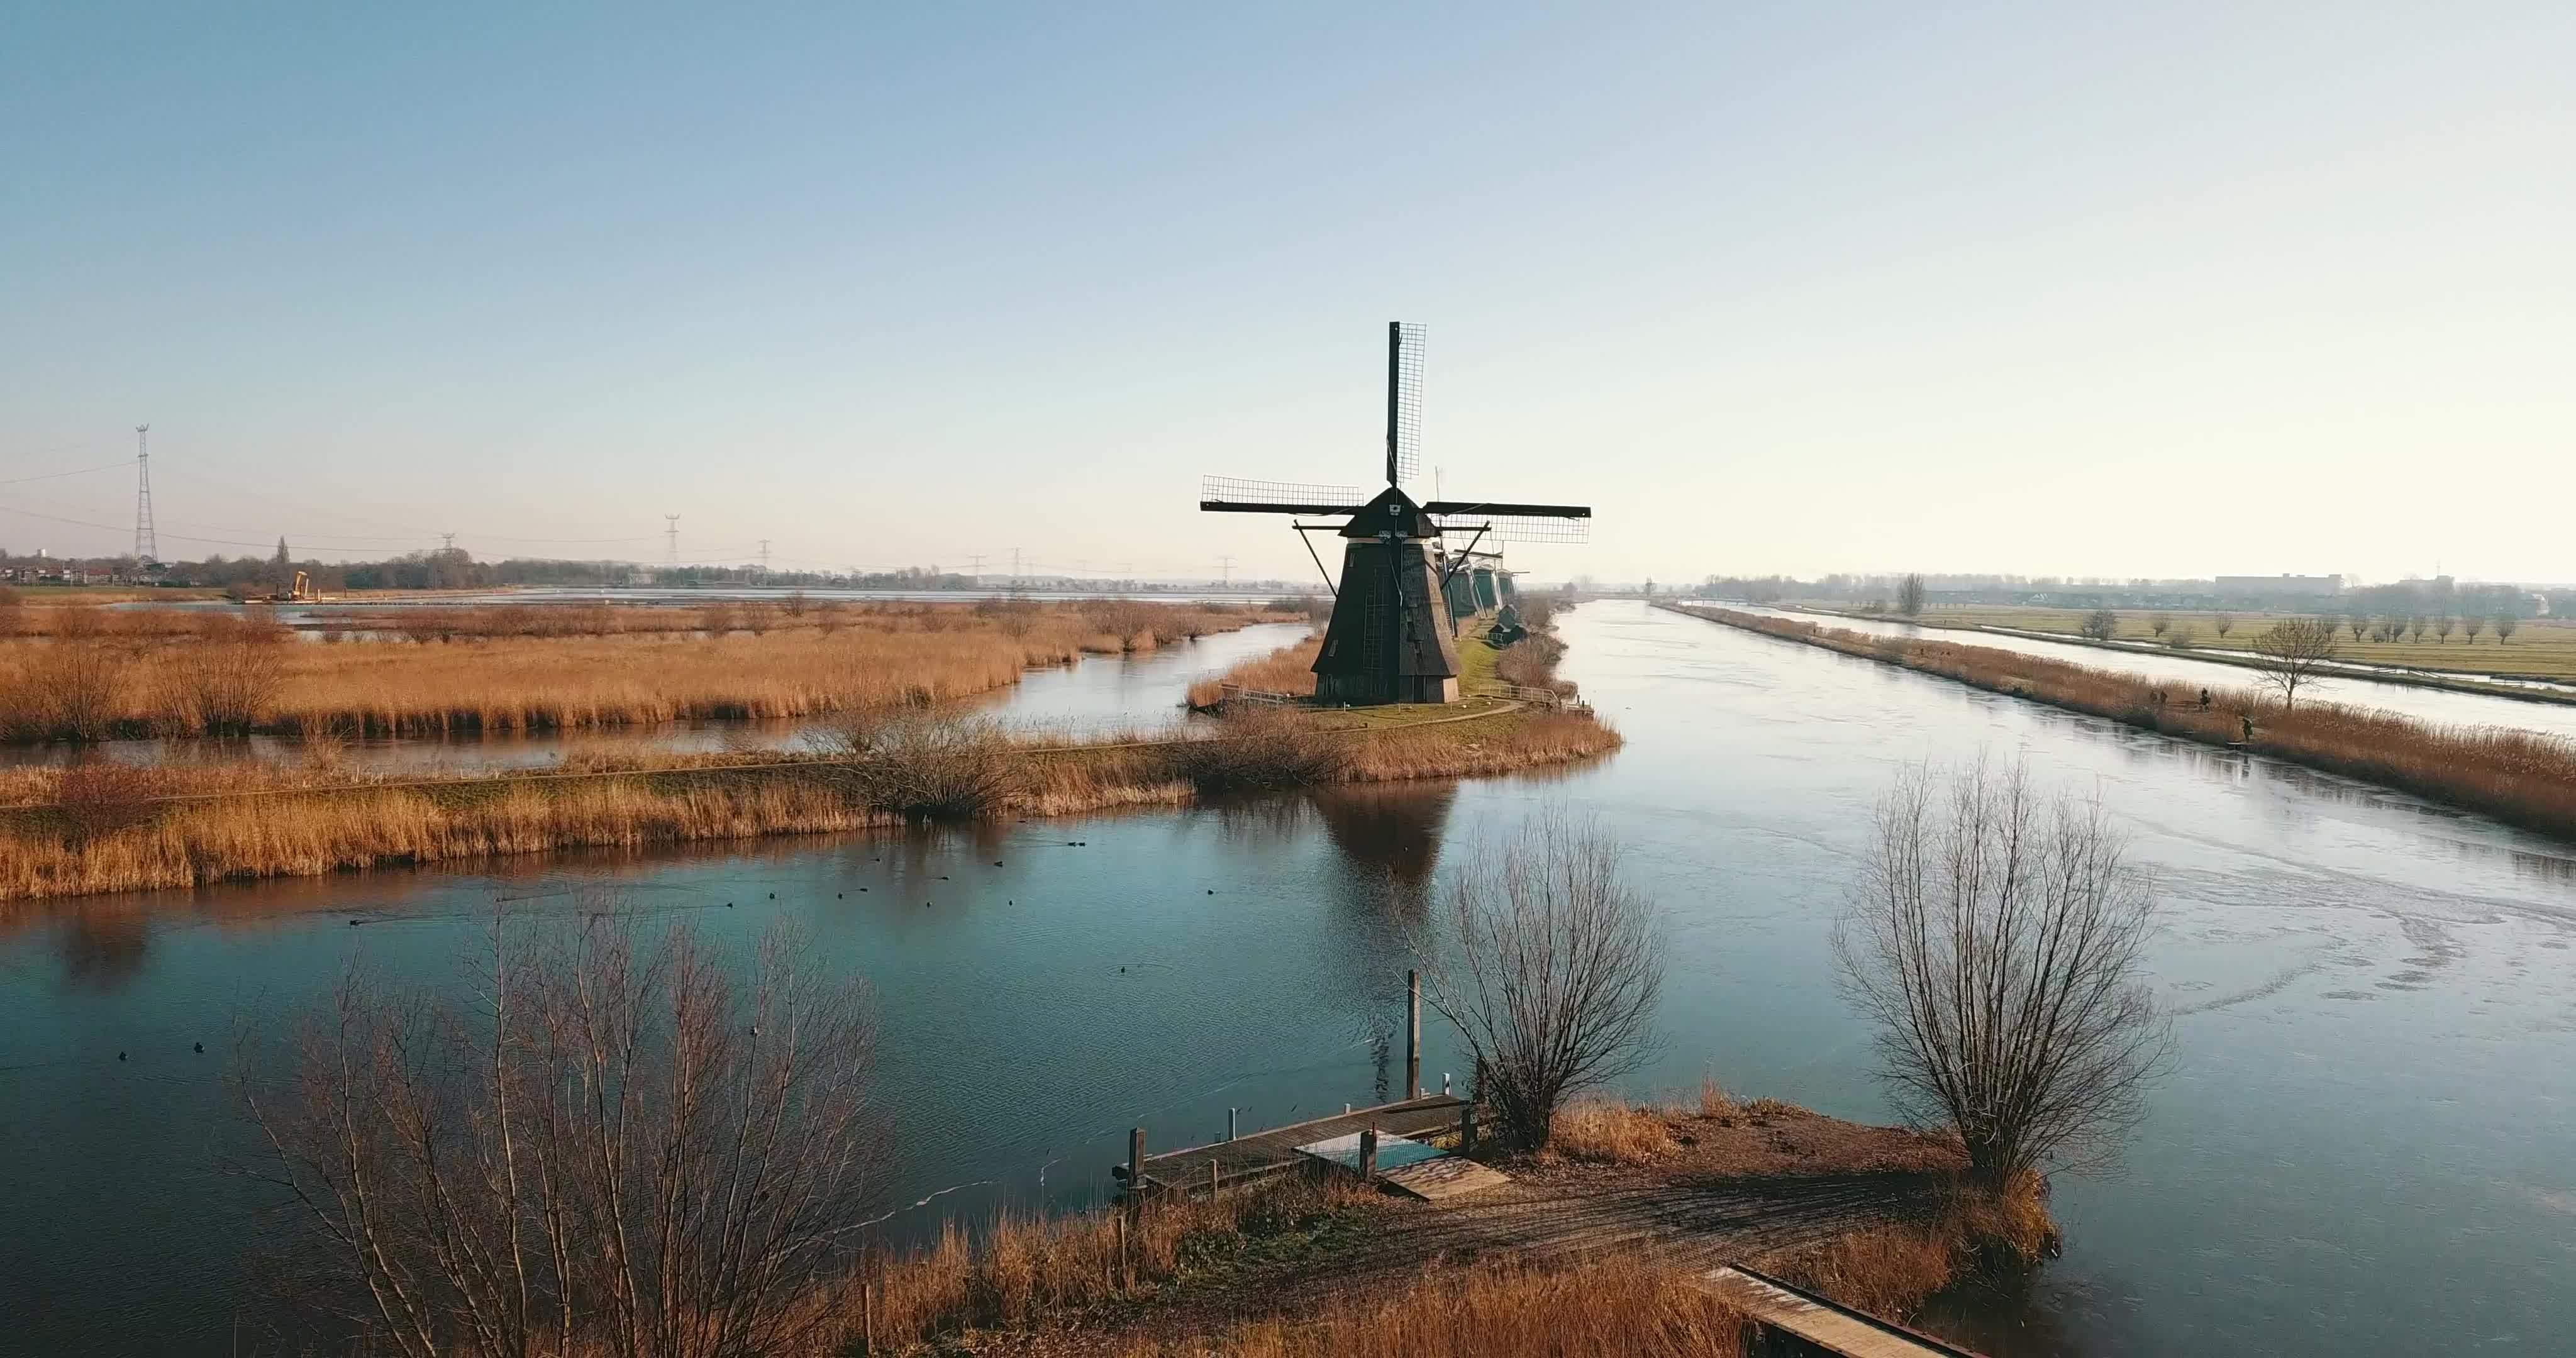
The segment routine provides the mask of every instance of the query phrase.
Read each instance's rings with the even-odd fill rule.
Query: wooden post
[[[1359,1148],[1359,1171],[1363,1181],[1373,1181],[1376,1177],[1376,1164],[1378,1141],[1378,1130],[1372,1125],[1361,1133]]]
[[[1143,1186],[1141,1168],[1145,1153],[1145,1130],[1140,1126],[1131,1129],[1129,1144],[1128,1171],[1128,1189],[1131,1197],[1141,1201]]]
[[[866,1264],[862,1263],[863,1277],[860,1289],[861,1326],[862,1332],[860,1350],[861,1355],[873,1355],[873,1303],[874,1279],[863,1276]]]
[[[1212,1157],[1209,1162],[1209,1179],[1208,1183],[1209,1197],[1212,1204],[1218,1197],[1220,1169],[1219,1162]]]
[[[1408,1004],[1405,1091],[1402,1097],[1407,1101],[1421,1097],[1420,1070],[1421,1026],[1421,987],[1418,969],[1408,969]]]
[[[1113,1289],[1118,1286],[1119,1276],[1123,1273],[1126,1263],[1128,1234],[1126,1214],[1122,1213],[1114,1216],[1115,1251],[1111,1281]]]
[[[1460,1151],[1462,1155],[1471,1154],[1475,1148],[1477,1131],[1475,1109],[1471,1102],[1462,1109],[1460,1125]]]

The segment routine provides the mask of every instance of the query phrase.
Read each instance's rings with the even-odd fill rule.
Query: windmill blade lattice
[[[1444,539],[1454,544],[1462,544],[1484,529],[1484,542],[1561,543],[1585,543],[1589,541],[1590,519],[1571,519],[1549,516],[1482,515],[1466,514],[1445,518],[1440,526]]]
[[[1211,475],[1202,477],[1200,508],[1210,510],[1243,510],[1251,512],[1290,512],[1319,514],[1352,513],[1375,493],[1350,486],[1287,482]],[[1296,506],[1293,510],[1281,511],[1274,506]]]
[[[1419,484],[1422,460],[1421,439],[1421,412],[1426,331],[1421,324],[1394,322],[1395,340],[1390,356],[1390,484],[1409,486]]]

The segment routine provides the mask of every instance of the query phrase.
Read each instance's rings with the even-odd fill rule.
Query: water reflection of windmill
[[[1487,548],[1504,541],[1587,541],[1589,506],[1438,499],[1418,503],[1404,488],[1420,476],[1421,328],[1398,322],[1389,325],[1385,488],[1372,496],[1356,488],[1208,477],[1199,504],[1204,511],[1281,514],[1346,519],[1342,525],[1295,523],[1296,532],[1337,531],[1346,541],[1333,613],[1316,663],[1317,700],[1328,703],[1450,702],[1459,698],[1452,585],[1482,555],[1492,588],[1501,589],[1505,580]],[[1447,550],[1450,538],[1461,539],[1458,551]]]

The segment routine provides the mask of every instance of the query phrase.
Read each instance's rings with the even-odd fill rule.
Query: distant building
[[[2216,576],[2214,583],[2215,593],[2232,598],[2330,598],[2341,594],[2344,579],[2339,575],[2299,576],[2283,574],[2276,576]]]

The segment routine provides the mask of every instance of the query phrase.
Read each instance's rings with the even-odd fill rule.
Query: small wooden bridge
[[[1751,1352],[1770,1358],[1981,1358],[1974,1353],[1737,1264],[1714,1269],[1696,1280],[1696,1286],[1731,1305],[1756,1322],[1761,1331]]]

